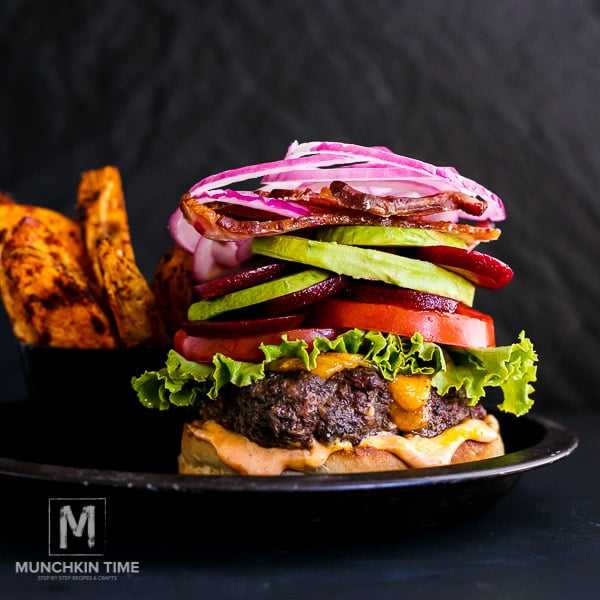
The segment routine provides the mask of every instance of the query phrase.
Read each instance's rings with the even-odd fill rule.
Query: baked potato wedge
[[[176,246],[167,250],[160,260],[153,277],[151,288],[155,297],[168,333],[171,337],[179,329],[181,322],[186,319],[188,307],[192,302],[193,270],[193,255],[180,247]]]
[[[59,237],[43,222],[32,216],[24,216],[4,240],[1,255],[2,286],[3,298],[16,337],[22,341],[58,347],[91,348],[111,348],[116,346],[116,340],[112,332],[110,320],[94,297],[84,270]]]
[[[104,299],[112,315],[121,345],[128,347],[143,345],[162,345],[168,342],[167,332],[153,292],[133,259],[128,255],[110,238],[99,238],[94,249],[94,260],[97,266],[100,278],[99,282],[104,295]]]

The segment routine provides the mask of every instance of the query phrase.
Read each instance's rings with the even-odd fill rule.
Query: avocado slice
[[[323,228],[316,235],[317,239],[328,242],[335,242],[343,244],[362,246],[449,246],[463,248],[467,248],[467,244],[457,236],[440,231],[418,228],[375,226],[365,225],[363,226],[339,226]]]
[[[197,301],[189,306],[187,318],[191,321],[206,320],[228,311],[246,307],[286,295],[294,293],[332,277],[332,272],[319,269],[309,269],[247,288],[225,294],[219,297]]]
[[[460,301],[469,306],[473,304],[475,285],[459,275],[428,262],[397,255],[384,251],[358,247],[332,242],[326,242],[288,235],[254,237],[251,247],[253,253],[289,261],[293,261],[332,271],[355,278],[381,281],[398,286],[448,297]]]

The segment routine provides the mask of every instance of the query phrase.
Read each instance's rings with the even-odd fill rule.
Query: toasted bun
[[[302,473],[358,473],[408,469],[410,467],[399,458],[390,452],[369,447],[357,447],[333,452],[320,468],[302,471]],[[182,436],[181,452],[178,458],[179,474],[206,475],[217,475],[236,474],[237,472],[222,462],[218,456],[212,444],[187,433],[184,426],[184,432]],[[504,445],[500,435],[491,442],[480,442],[469,440],[462,443],[455,452],[450,464],[464,463],[504,455]],[[285,474],[300,473],[297,471],[284,471]]]

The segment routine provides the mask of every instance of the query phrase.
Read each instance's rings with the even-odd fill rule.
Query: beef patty
[[[295,448],[309,448],[314,440],[324,444],[339,440],[350,441],[354,446],[367,436],[383,432],[400,433],[390,418],[389,409],[393,400],[385,380],[373,368],[359,367],[338,372],[326,380],[307,371],[267,372],[264,378],[249,386],[239,388],[231,385],[223,389],[217,401],[209,401],[200,408],[200,416],[205,419],[213,419],[229,430],[240,434],[264,447]],[[455,392],[442,399],[432,387],[426,409],[429,419],[426,426],[412,432],[429,438],[467,418],[483,418],[487,412],[481,404],[469,408],[463,392]]]

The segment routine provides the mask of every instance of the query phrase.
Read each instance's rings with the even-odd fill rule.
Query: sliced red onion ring
[[[252,256],[251,247],[251,238],[246,240],[225,242],[217,241],[212,241],[212,257],[217,265],[228,267],[232,267],[237,265]]]
[[[480,219],[501,220],[505,219],[505,211],[501,199],[495,194],[473,180],[461,176],[454,167],[439,167],[416,159],[398,155],[386,149],[379,147],[366,147],[353,144],[334,142],[311,142],[300,144],[294,142],[288,149],[286,158],[290,159],[299,158],[317,153],[325,153],[329,156],[337,153],[344,158],[353,157],[356,162],[361,161],[375,162],[409,168],[421,173],[434,175],[452,184],[451,189],[478,196],[488,202],[489,206]],[[437,191],[445,191],[449,188],[442,188]]]
[[[191,253],[194,252],[201,235],[185,218],[179,207],[173,213],[168,222],[168,229],[171,236],[176,243],[185,250]]]
[[[299,204],[295,202],[277,199],[266,198],[251,191],[239,191],[218,189],[216,190],[208,190],[197,196],[192,196],[203,203],[215,201],[221,201],[230,204],[234,204],[267,211],[281,216],[293,218],[311,213],[310,209],[304,205]]]
[[[218,269],[212,254],[212,247],[213,241],[200,235],[200,237],[194,251],[193,268],[194,279],[198,282],[206,281],[208,279],[217,275],[221,269]]]
[[[179,207],[169,219],[168,228],[173,240],[182,248],[195,255],[194,262],[199,264],[195,269],[200,277],[206,280],[206,273],[219,266],[230,267],[237,265],[252,256],[251,248],[251,239],[227,242],[209,240],[200,234],[185,218]]]
[[[368,147],[347,143],[318,141],[299,144],[297,141],[290,145],[283,160],[263,163],[225,171],[202,179],[189,190],[190,195],[202,203],[217,199],[257,208],[292,218],[306,213],[311,208],[292,201],[265,198],[253,191],[234,192],[223,188],[235,183],[262,178],[263,192],[276,188],[293,189],[311,188],[316,191],[334,179],[347,181],[360,191],[390,195],[422,196],[452,190],[479,197],[489,203],[486,211],[478,218],[458,212],[457,217],[485,221],[497,221],[505,219],[505,211],[500,198],[480,184],[459,174],[455,168],[437,166],[415,159],[399,155],[384,147]]]
[[[202,282],[214,277],[220,273],[237,265],[246,260],[252,256],[251,247],[251,238],[239,241],[215,241],[200,235],[198,241],[193,251],[194,256],[193,263],[193,267],[194,279],[198,282]]]
[[[364,192],[376,193],[372,190],[381,190],[381,195],[387,195],[391,194],[416,197],[427,195],[432,195],[441,191],[452,191],[455,186],[447,185],[444,190],[440,188],[440,179],[430,175],[416,176],[409,171],[404,174],[398,169],[384,165],[370,165],[366,167],[360,166],[349,166],[332,169],[312,169],[293,172],[289,172],[263,178],[261,189],[267,191],[278,188],[291,189],[302,189],[309,188],[316,191],[329,184],[333,179],[332,175],[335,174],[335,179],[343,181]]]
[[[213,242],[211,247],[212,257],[217,265],[228,267],[232,267],[238,264],[237,255],[237,244],[234,242]]]
[[[497,195],[478,183],[459,174],[455,167],[440,167],[412,158],[395,154],[384,148],[359,146],[355,144],[347,144],[339,142],[309,142],[302,144],[295,142],[288,148],[286,158],[292,159],[323,152],[331,155],[336,153],[345,158],[352,157],[357,161],[375,162],[409,168],[421,173],[434,175],[440,178],[440,192],[450,189],[477,196],[488,202],[488,208],[479,219],[483,220],[502,221],[506,216],[502,201]],[[449,189],[447,184],[451,184]]]
[[[236,169],[229,170],[204,178],[190,188],[189,192],[193,197],[197,197],[210,190],[224,187],[239,182],[275,174],[281,172],[293,170],[310,166],[329,166],[342,163],[352,162],[352,158],[342,159],[338,156],[318,156],[304,156],[300,158],[293,158],[247,166]]]

